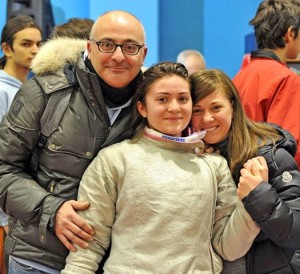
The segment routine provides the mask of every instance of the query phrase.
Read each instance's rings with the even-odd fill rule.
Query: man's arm
[[[76,213],[76,211],[81,211],[86,209],[89,207],[89,203],[80,201],[71,200],[64,203],[62,205],[58,210],[55,219],[55,232],[58,237],[61,241],[69,250],[74,252],[77,250],[74,244],[76,244],[83,248],[88,248],[88,242],[93,240],[94,230],[85,220]]]
[[[0,198],[0,205],[5,212],[14,217],[27,221],[38,221],[38,216],[43,200],[49,193],[39,185],[28,172],[28,169],[32,154],[35,149],[39,134],[39,121],[42,111],[43,113],[44,99],[42,93],[39,92],[34,81],[30,81],[21,88],[20,92],[16,95],[9,112],[3,119],[0,125]]]
[[[29,172],[29,167],[32,155],[35,150],[39,138],[40,124],[40,120],[45,108],[44,96],[43,92],[34,80],[29,80],[23,85],[13,101],[11,109],[0,125],[0,204],[4,211],[13,217],[29,222],[41,225],[46,229],[56,220],[55,230],[58,236],[66,246],[67,248],[72,249],[72,242],[85,246],[81,239],[90,240],[92,236],[82,232],[85,229],[92,234],[93,230],[83,219],[78,221],[78,216],[75,210],[79,210],[87,206],[75,201],[65,202],[66,199],[54,196],[46,189],[41,186]],[[65,214],[65,207],[64,203],[73,205],[75,207],[70,214],[70,207]],[[59,208],[59,214],[56,212]],[[75,233],[79,234],[78,238]]]

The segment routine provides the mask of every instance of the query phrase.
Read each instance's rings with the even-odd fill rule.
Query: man
[[[6,242],[6,251],[10,256],[10,273],[15,273],[12,268],[18,268],[19,264],[30,266],[34,272],[59,273],[64,266],[68,250],[75,251],[74,242],[83,247],[87,246],[87,240],[92,240],[93,229],[83,219],[78,216],[75,210],[84,210],[89,206],[88,202],[79,202],[75,201],[80,180],[86,168],[101,149],[122,140],[130,121],[131,109],[131,98],[135,90],[137,81],[141,75],[141,68],[147,53],[144,29],[140,21],[133,15],[123,11],[111,11],[100,16],[94,23],[87,46],[88,56],[84,60],[82,41],[77,44],[73,39],[69,44],[63,39],[57,39],[47,42],[33,62],[32,67],[35,77],[24,84],[15,98],[10,111],[0,125],[0,205],[10,216],[10,233]],[[56,94],[62,94],[71,90],[71,96],[58,126],[46,140],[44,145],[38,149],[38,165],[30,165],[31,157],[35,150],[39,139],[40,123],[45,107]]]
[[[52,31],[50,37],[52,39],[59,37],[77,38],[79,39],[88,40],[89,38],[90,32],[94,22],[92,19],[84,18],[74,17],[72,18],[71,18],[65,23],[58,25],[55,26]]]
[[[1,46],[4,56],[0,60],[0,121],[7,112],[15,95],[22,84],[27,78],[30,71],[30,66],[33,59],[39,50],[42,43],[42,35],[40,27],[38,26],[30,16],[22,15],[9,19],[3,28],[1,36]],[[3,228],[7,234],[8,227],[8,217],[0,208],[0,232],[4,235]],[[4,273],[6,265],[4,261],[4,257],[0,251],[0,274],[1,272],[1,267]],[[0,239],[0,250],[4,249],[4,243]]]
[[[300,4],[299,0],[265,0],[260,4],[255,17],[249,23],[254,26],[257,43],[259,50],[251,52],[251,61],[240,70],[233,80],[237,88],[246,112],[249,118],[258,121],[268,122],[277,124],[290,131],[296,140],[298,145],[298,149],[295,158],[300,169],[300,109],[299,105],[300,99],[300,77],[286,65],[287,59],[295,59],[300,51]]]
[[[42,35],[41,30],[39,27],[30,16],[22,15],[9,19],[2,30],[1,39],[1,48],[4,55],[0,60],[0,121],[6,112],[7,112],[14,97],[21,85],[27,78],[30,71],[31,62],[38,52],[42,42]]]
[[[203,56],[199,51],[195,50],[184,50],[180,52],[177,57],[177,61],[178,63],[182,63],[186,68],[188,71],[189,75],[193,74],[195,72],[206,68],[206,64],[205,60]]]

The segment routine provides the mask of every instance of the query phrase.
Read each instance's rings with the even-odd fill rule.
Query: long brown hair
[[[227,99],[231,102],[233,109],[233,114],[230,131],[228,134],[229,142],[228,140],[229,167],[235,179],[239,176],[240,169],[247,160],[257,155],[258,148],[265,145],[266,143],[271,142],[275,143],[280,137],[276,129],[266,124],[252,121],[248,119],[245,113],[235,86],[228,76],[220,70],[216,69],[209,69],[196,72],[190,76],[192,89],[191,90],[192,99],[194,104],[212,93],[218,88],[222,89]]]

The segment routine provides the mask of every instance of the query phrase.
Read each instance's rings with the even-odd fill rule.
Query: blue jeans
[[[25,265],[15,261],[14,259],[10,257],[9,260],[9,267],[8,274],[50,274],[47,272],[45,272],[34,268],[30,266]]]

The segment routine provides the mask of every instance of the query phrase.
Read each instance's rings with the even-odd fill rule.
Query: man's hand
[[[93,240],[94,231],[92,227],[82,218],[75,212],[79,210],[86,210],[89,206],[89,202],[81,202],[73,200],[65,202],[59,209],[56,215],[55,220],[55,232],[58,237],[65,246],[71,251],[76,252],[76,247],[72,244],[75,243],[83,248],[88,248],[88,242]]]
[[[249,160],[244,164],[244,168],[242,169],[241,170],[241,175],[239,181],[238,187],[237,194],[241,200],[245,197],[262,182],[268,182],[268,169],[267,164],[264,158],[265,157],[258,156],[260,157],[253,158]]]

